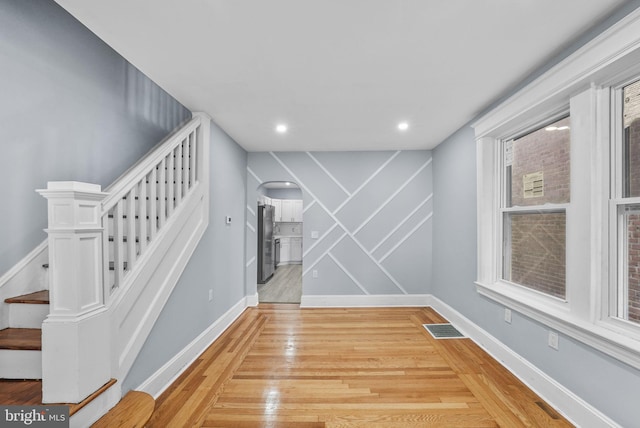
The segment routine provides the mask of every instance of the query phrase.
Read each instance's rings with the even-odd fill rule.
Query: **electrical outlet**
[[[311,234],[311,238],[314,239],[318,239],[319,237],[319,232],[317,231],[312,231]]]
[[[558,350],[558,346],[559,340],[558,333],[551,331],[549,331],[548,342],[549,347],[554,348],[552,349]]]
[[[510,324],[512,320],[512,313],[511,309],[507,308],[505,308],[504,315],[504,321]]]
[[[209,301],[212,301],[213,299],[213,289],[209,289],[209,291],[208,295]]]
[[[318,278],[318,272],[317,270],[313,270],[312,273],[313,278]]]

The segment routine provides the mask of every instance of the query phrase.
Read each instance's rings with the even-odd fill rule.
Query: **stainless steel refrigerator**
[[[258,205],[258,283],[262,284],[267,282],[273,274],[274,270],[273,237],[274,215],[274,206],[268,205]]]

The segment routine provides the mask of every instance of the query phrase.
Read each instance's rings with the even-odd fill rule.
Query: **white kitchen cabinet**
[[[290,258],[291,262],[300,263],[302,262],[302,238],[291,238],[290,247]]]
[[[303,207],[302,200],[281,200],[281,222],[302,222],[302,215]]]
[[[291,259],[290,254],[291,256],[290,247],[290,238],[286,238],[282,237],[280,239],[280,264],[287,264],[289,263]]]
[[[280,237],[280,264],[297,264],[302,262],[302,237]]]
[[[282,214],[282,206],[281,202],[283,202],[279,199],[273,199],[271,200],[273,207],[274,205],[274,222],[281,222]]]

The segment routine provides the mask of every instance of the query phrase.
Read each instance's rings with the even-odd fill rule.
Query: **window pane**
[[[624,171],[624,187],[623,195],[626,197],[636,197],[640,196],[640,81],[627,86],[623,90],[623,109],[624,131],[624,145],[623,149],[624,153],[623,167]]]
[[[626,255],[627,265],[626,290],[622,290],[622,294],[625,298],[622,303],[621,312],[617,315],[621,318],[640,323],[640,206],[628,206],[624,215],[626,234]]]
[[[570,199],[570,140],[569,117],[567,117],[517,139],[505,143],[506,186],[505,187],[506,207],[541,205],[547,203],[568,203]]]
[[[504,279],[558,298],[564,298],[566,294],[565,289],[565,234],[566,216],[564,211],[560,212],[504,213]]]

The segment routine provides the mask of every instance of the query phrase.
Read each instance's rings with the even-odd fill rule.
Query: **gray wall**
[[[429,292],[431,272],[432,229],[431,224],[432,202],[431,151],[411,151],[393,152],[381,151],[377,152],[308,152],[249,153],[247,189],[247,261],[254,261],[247,266],[247,295],[256,293],[256,211],[257,189],[261,183],[269,181],[292,181],[302,189],[304,209],[303,222],[303,295],[346,295],[425,294]],[[321,239],[311,239],[311,231],[317,231]],[[318,270],[318,278],[312,278],[312,270]]]
[[[247,153],[216,125],[212,123],[210,162],[211,173],[210,224],[150,334],[123,384],[123,393],[137,387],[245,296],[244,260],[246,187],[246,175]],[[225,216],[231,216],[232,221],[230,225],[225,224]],[[208,300],[209,289],[213,290],[213,301]]]
[[[0,276],[45,239],[44,229],[47,222],[46,200],[34,192],[35,188],[46,188],[47,181],[69,180],[90,182],[107,186],[180,123],[190,117],[191,113],[141,73],[60,7],[53,0],[0,0],[0,146],[2,150],[0,159]]]

